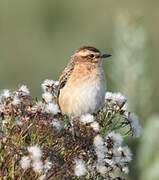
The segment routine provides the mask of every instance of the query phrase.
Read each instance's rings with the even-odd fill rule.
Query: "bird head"
[[[105,58],[107,58],[111,56],[110,54],[102,54],[99,50],[94,47],[88,46],[84,46],[76,50],[73,56],[72,57],[74,61],[79,63],[82,62],[80,63],[85,62],[95,63],[99,63]]]

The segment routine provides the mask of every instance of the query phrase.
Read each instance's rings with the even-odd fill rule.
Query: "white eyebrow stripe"
[[[77,55],[82,56],[86,56],[90,54],[90,51],[81,51],[77,53]]]
[[[93,54],[99,55],[98,54],[100,53],[96,52],[98,53],[94,52],[88,50],[86,51],[80,51],[77,53],[75,54],[81,56],[86,56],[92,53]]]

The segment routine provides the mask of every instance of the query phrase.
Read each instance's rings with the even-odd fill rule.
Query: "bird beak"
[[[109,54],[103,54],[102,53],[101,58],[107,58],[113,56]]]

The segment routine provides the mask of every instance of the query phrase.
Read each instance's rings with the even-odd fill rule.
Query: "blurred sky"
[[[15,88],[20,84],[27,84],[34,96],[41,93],[40,85],[43,80],[47,78],[53,79],[57,79],[75,49],[83,45],[94,45],[102,51],[113,54],[114,47],[115,21],[116,17],[119,12],[127,11],[131,14],[137,15],[144,26],[148,35],[148,57],[150,62],[149,69],[149,76],[154,81],[152,89],[153,93],[152,99],[155,103],[152,111],[157,112],[159,109],[159,102],[155,101],[159,90],[158,70],[159,64],[159,35],[158,31],[159,27],[159,10],[159,1],[155,0],[135,0],[131,1],[127,0],[104,0],[98,1],[88,0],[86,1],[82,0],[78,1],[70,0],[64,1],[56,0],[52,1],[48,0],[1,0],[0,3],[0,89],[7,88]],[[109,75],[106,70],[106,74],[108,77],[108,88],[113,89],[113,83],[109,79]],[[110,61],[105,64],[105,69],[109,68]]]

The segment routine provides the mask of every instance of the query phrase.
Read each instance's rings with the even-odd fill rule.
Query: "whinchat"
[[[93,47],[88,46],[84,46],[75,51],[69,63],[65,69],[59,79],[59,84],[58,103],[62,113],[67,115],[70,116],[81,116],[82,114],[89,113],[91,114],[97,112],[99,109],[104,103],[105,96],[106,90],[106,83],[104,71],[102,66],[102,62],[104,58],[110,57],[112,55],[107,54],[103,54],[97,49]]]

